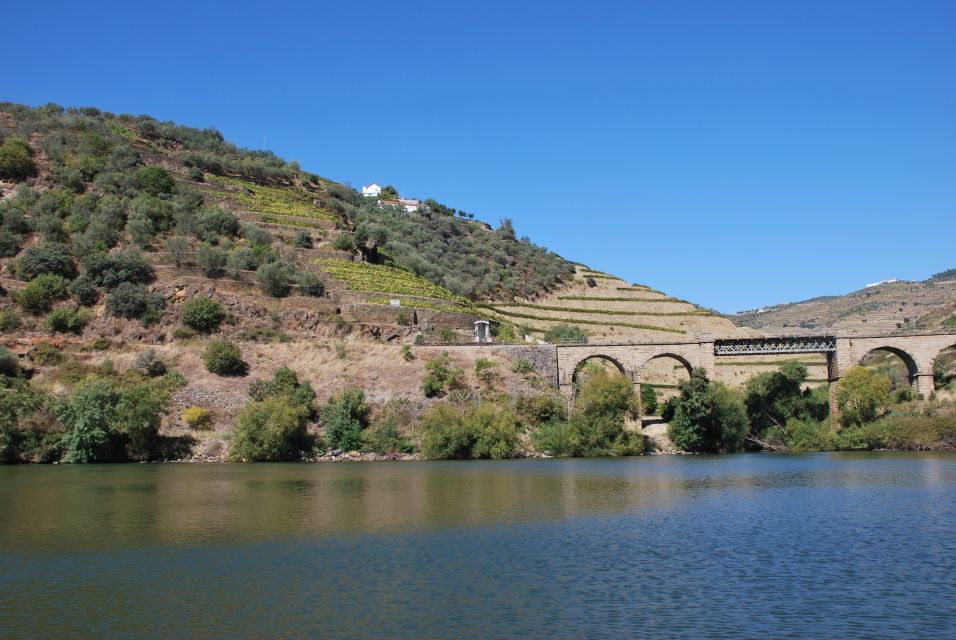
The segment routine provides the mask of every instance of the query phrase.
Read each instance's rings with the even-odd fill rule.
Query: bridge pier
[[[930,373],[918,373],[913,376],[912,385],[914,394],[920,394],[925,399],[929,399],[935,390],[934,374]]]

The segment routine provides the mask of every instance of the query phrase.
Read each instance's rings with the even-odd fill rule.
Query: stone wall
[[[556,386],[558,382],[557,377],[557,351],[554,345],[494,345],[494,352],[502,354],[513,360],[526,359],[533,365],[536,372],[550,384]]]

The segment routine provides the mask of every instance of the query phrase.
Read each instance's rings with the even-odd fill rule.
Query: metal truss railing
[[[716,340],[714,350],[716,356],[757,355],[816,353],[831,353],[836,351],[836,338],[832,336],[808,336],[804,337],[784,337],[729,339]]]

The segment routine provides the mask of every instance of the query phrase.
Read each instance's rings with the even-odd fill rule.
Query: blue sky
[[[371,180],[394,184],[404,196],[432,197],[494,223],[510,216],[519,232],[567,257],[726,312],[861,288],[867,282],[893,277],[921,279],[956,264],[956,2],[671,1],[616,3],[417,2],[185,3],[11,3],[4,9],[6,60],[0,99],[33,104],[91,105],[119,113],[143,113],[193,126],[216,126],[233,142],[256,149],[264,146],[316,173],[358,186]]]

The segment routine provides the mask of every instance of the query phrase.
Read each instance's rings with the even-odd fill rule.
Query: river
[[[956,637],[956,455],[925,453],[759,454],[527,461],[276,464],[209,464],[12,466],[0,468],[0,638],[140,638],[593,638],[684,637],[691,638]]]

